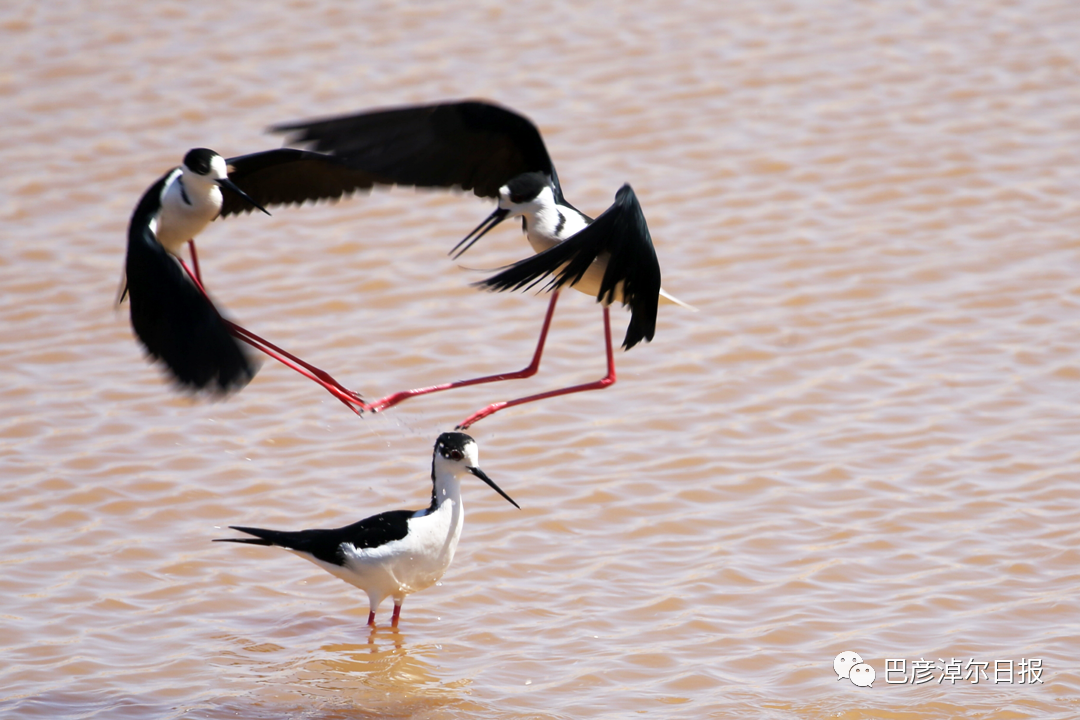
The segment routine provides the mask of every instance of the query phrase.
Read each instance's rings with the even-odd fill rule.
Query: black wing
[[[623,283],[623,304],[630,307],[632,315],[622,346],[628,350],[642,340],[651,341],[654,335],[661,278],[660,269],[645,218],[635,194],[629,185],[625,185],[617,192],[614,204],[584,229],[557,245],[509,267],[477,285],[496,291],[515,290],[533,286],[545,277],[554,276],[548,286],[557,288],[576,283],[602,252],[610,255],[597,300],[606,303],[614,302],[617,285]]]
[[[291,550],[307,553],[324,562],[343,566],[346,560],[341,546],[347,542],[357,548],[377,547],[405,537],[408,530],[408,520],[414,513],[408,509],[384,512],[339,529],[316,529],[292,532],[235,526],[230,528],[255,536],[259,539],[220,539],[216,541],[284,547]]]
[[[167,174],[144,194],[132,216],[129,227],[126,263],[127,290],[130,297],[130,314],[134,331],[151,356],[162,361],[180,385],[190,389],[206,389],[220,393],[240,389],[251,380],[257,369],[240,344],[230,333],[217,310],[189,279],[176,261],[157,241],[152,226],[161,209],[161,193],[165,185]]]
[[[351,168],[338,159],[324,154],[288,148],[284,148],[236,157],[226,161],[229,168],[229,178],[262,206],[300,204],[310,201],[335,200],[360,190],[368,190],[383,181],[369,173]],[[224,189],[221,216],[250,212],[256,208],[234,193]]]
[[[422,187],[460,187],[482,197],[497,197],[499,188],[520,173],[539,171],[553,178],[557,195],[561,198],[557,177],[539,131],[529,119],[506,108],[484,101],[460,101],[440,104],[391,108],[326,119],[292,122],[271,127],[271,131],[286,133],[289,144],[304,144],[317,151],[331,153],[355,169],[377,175],[386,183]]]

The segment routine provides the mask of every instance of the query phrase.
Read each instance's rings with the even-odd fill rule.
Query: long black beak
[[[504,498],[520,510],[520,506],[495,484],[479,467],[470,466],[466,468],[470,473],[481,479]]]
[[[263,207],[257,203],[245,192],[231,180],[227,178],[223,178],[216,181],[220,186],[229,190],[240,196],[254,207],[269,215],[271,214]]]
[[[508,209],[496,208],[496,210],[483,221],[450,251],[449,255],[456,260],[467,251],[471,248],[473,244],[489,231],[499,224],[510,212]]]

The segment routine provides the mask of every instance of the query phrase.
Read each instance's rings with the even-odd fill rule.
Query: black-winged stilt
[[[121,296],[130,295],[132,328],[151,356],[161,360],[181,387],[223,392],[239,389],[253,377],[256,367],[238,342],[237,338],[277,359],[320,384],[355,411],[364,408],[360,396],[340,385],[329,375],[224,318],[208,298],[202,285],[194,239],[215,218],[276,205],[335,198],[375,184],[366,174],[344,166],[339,160],[316,153],[287,148],[251,154],[227,160],[212,150],[197,147],[186,154],[182,164],[166,173],[144,193],[130,219],[124,285]],[[189,268],[180,255],[185,242],[190,245],[193,268]]]
[[[597,381],[489,405],[460,423],[460,430],[501,409],[546,398],[607,387],[616,381],[610,329],[609,304],[618,301],[631,308],[631,319],[622,345],[626,349],[654,337],[658,302],[664,301],[690,307],[662,290],[659,266],[641,206],[629,184],[617,192],[614,204],[594,220],[570,205],[564,198],[556,171],[537,128],[528,118],[506,108],[479,100],[383,109],[340,117],[280,124],[271,130],[286,133],[288,142],[332,155],[351,167],[391,184],[471,190],[478,196],[498,199],[498,208],[450,252],[456,258],[506,217],[522,217],[524,232],[536,255],[514,264],[477,285],[496,291],[529,288],[549,276],[552,295],[532,361],[523,370],[395,393],[367,406],[374,411],[384,410],[410,397],[464,386],[532,376],[537,372],[560,288],[568,285],[593,296],[602,304],[608,373]]]
[[[365,591],[369,600],[368,624],[374,628],[376,609],[387,596],[395,600],[391,626],[398,627],[402,603],[407,595],[430,587],[442,577],[451,563],[461,534],[464,518],[460,482],[468,474],[481,479],[516,507],[520,507],[479,468],[477,443],[469,436],[458,431],[439,435],[434,447],[432,466],[432,497],[429,507],[417,511],[399,510],[384,512],[344,527],[335,529],[315,529],[292,532],[237,526],[231,528],[256,537],[220,539],[215,541],[282,547],[308,560],[337,577]]]

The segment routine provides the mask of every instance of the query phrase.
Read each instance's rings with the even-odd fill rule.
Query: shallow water
[[[373,3],[358,11],[337,3],[22,3],[0,14],[0,159],[0,232],[0,519],[0,712],[16,718],[610,718],[631,716],[792,718],[1073,717],[1080,713],[1080,573],[1080,241],[1080,8],[1069,2],[968,3],[738,2],[722,3]],[[662,306],[656,340],[617,357],[619,380],[611,389],[508,410],[474,426],[484,470],[522,505],[520,513],[478,482],[466,485],[467,522],[456,559],[441,584],[406,600],[400,632],[367,632],[364,594],[285,552],[210,544],[231,523],[292,529],[342,525],[383,509],[424,506],[433,438],[485,403],[597,378],[603,371],[600,313],[586,296],[562,299],[541,372],[532,379],[415,399],[383,415],[357,418],[318,387],[269,360],[249,388],[223,403],[179,397],[144,359],[115,300],[129,214],[143,189],[196,145],[234,156],[278,145],[267,124],[370,107],[457,97],[489,97],[525,112],[540,125],[570,200],[597,215],[624,181],[632,182],[648,218],[668,288],[701,312]],[[456,266],[444,253],[491,210],[472,195],[383,191],[328,207],[293,208],[217,223],[199,239],[204,277],[215,298],[238,320],[374,398],[398,389],[523,367],[542,319],[544,298],[477,293],[468,283],[529,251],[512,224],[490,235]],[[871,689],[836,680],[831,663],[844,650],[857,651],[878,673]],[[936,663],[929,683],[886,682],[887,659]],[[1041,660],[1040,682],[993,682],[994,663]],[[942,679],[950,659],[988,663],[991,676],[976,684]],[[612,313],[621,338],[627,315]]]

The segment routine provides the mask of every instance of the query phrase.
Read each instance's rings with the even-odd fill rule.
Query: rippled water
[[[0,12],[0,232],[0,518],[0,713],[15,718],[610,718],[634,716],[791,718],[1074,717],[1080,714],[1080,488],[1080,6],[1069,2],[906,3],[740,1],[723,3],[125,3],[19,3]],[[415,399],[384,415],[357,418],[318,387],[271,361],[241,394],[218,404],[179,397],[144,359],[115,300],[129,214],[143,189],[196,145],[234,156],[278,145],[262,131],[270,123],[385,105],[464,97],[489,97],[529,114],[542,128],[569,199],[594,215],[630,180],[650,221],[668,290],[701,308],[697,314],[662,306],[656,340],[617,357],[619,382],[608,390],[508,410],[474,426],[484,469],[524,507],[519,513],[478,482],[466,485],[467,522],[456,560],[440,585],[407,599],[399,632],[367,632],[364,594],[285,552],[210,544],[231,523],[294,529],[345,524],[383,509],[424,506],[433,438],[485,403],[597,378],[603,373],[600,313],[584,295],[565,296],[541,371],[534,379]],[[445,252],[491,209],[473,196],[388,191],[338,204],[218,222],[201,238],[203,277],[235,318],[369,395],[524,366],[543,315],[544,298],[477,293]],[[952,660],[1042,663],[1041,683],[964,682],[886,683],[886,659]],[[463,258],[468,269],[504,265],[529,251],[510,223]],[[878,673],[871,689],[836,680],[833,656],[856,650]]]

